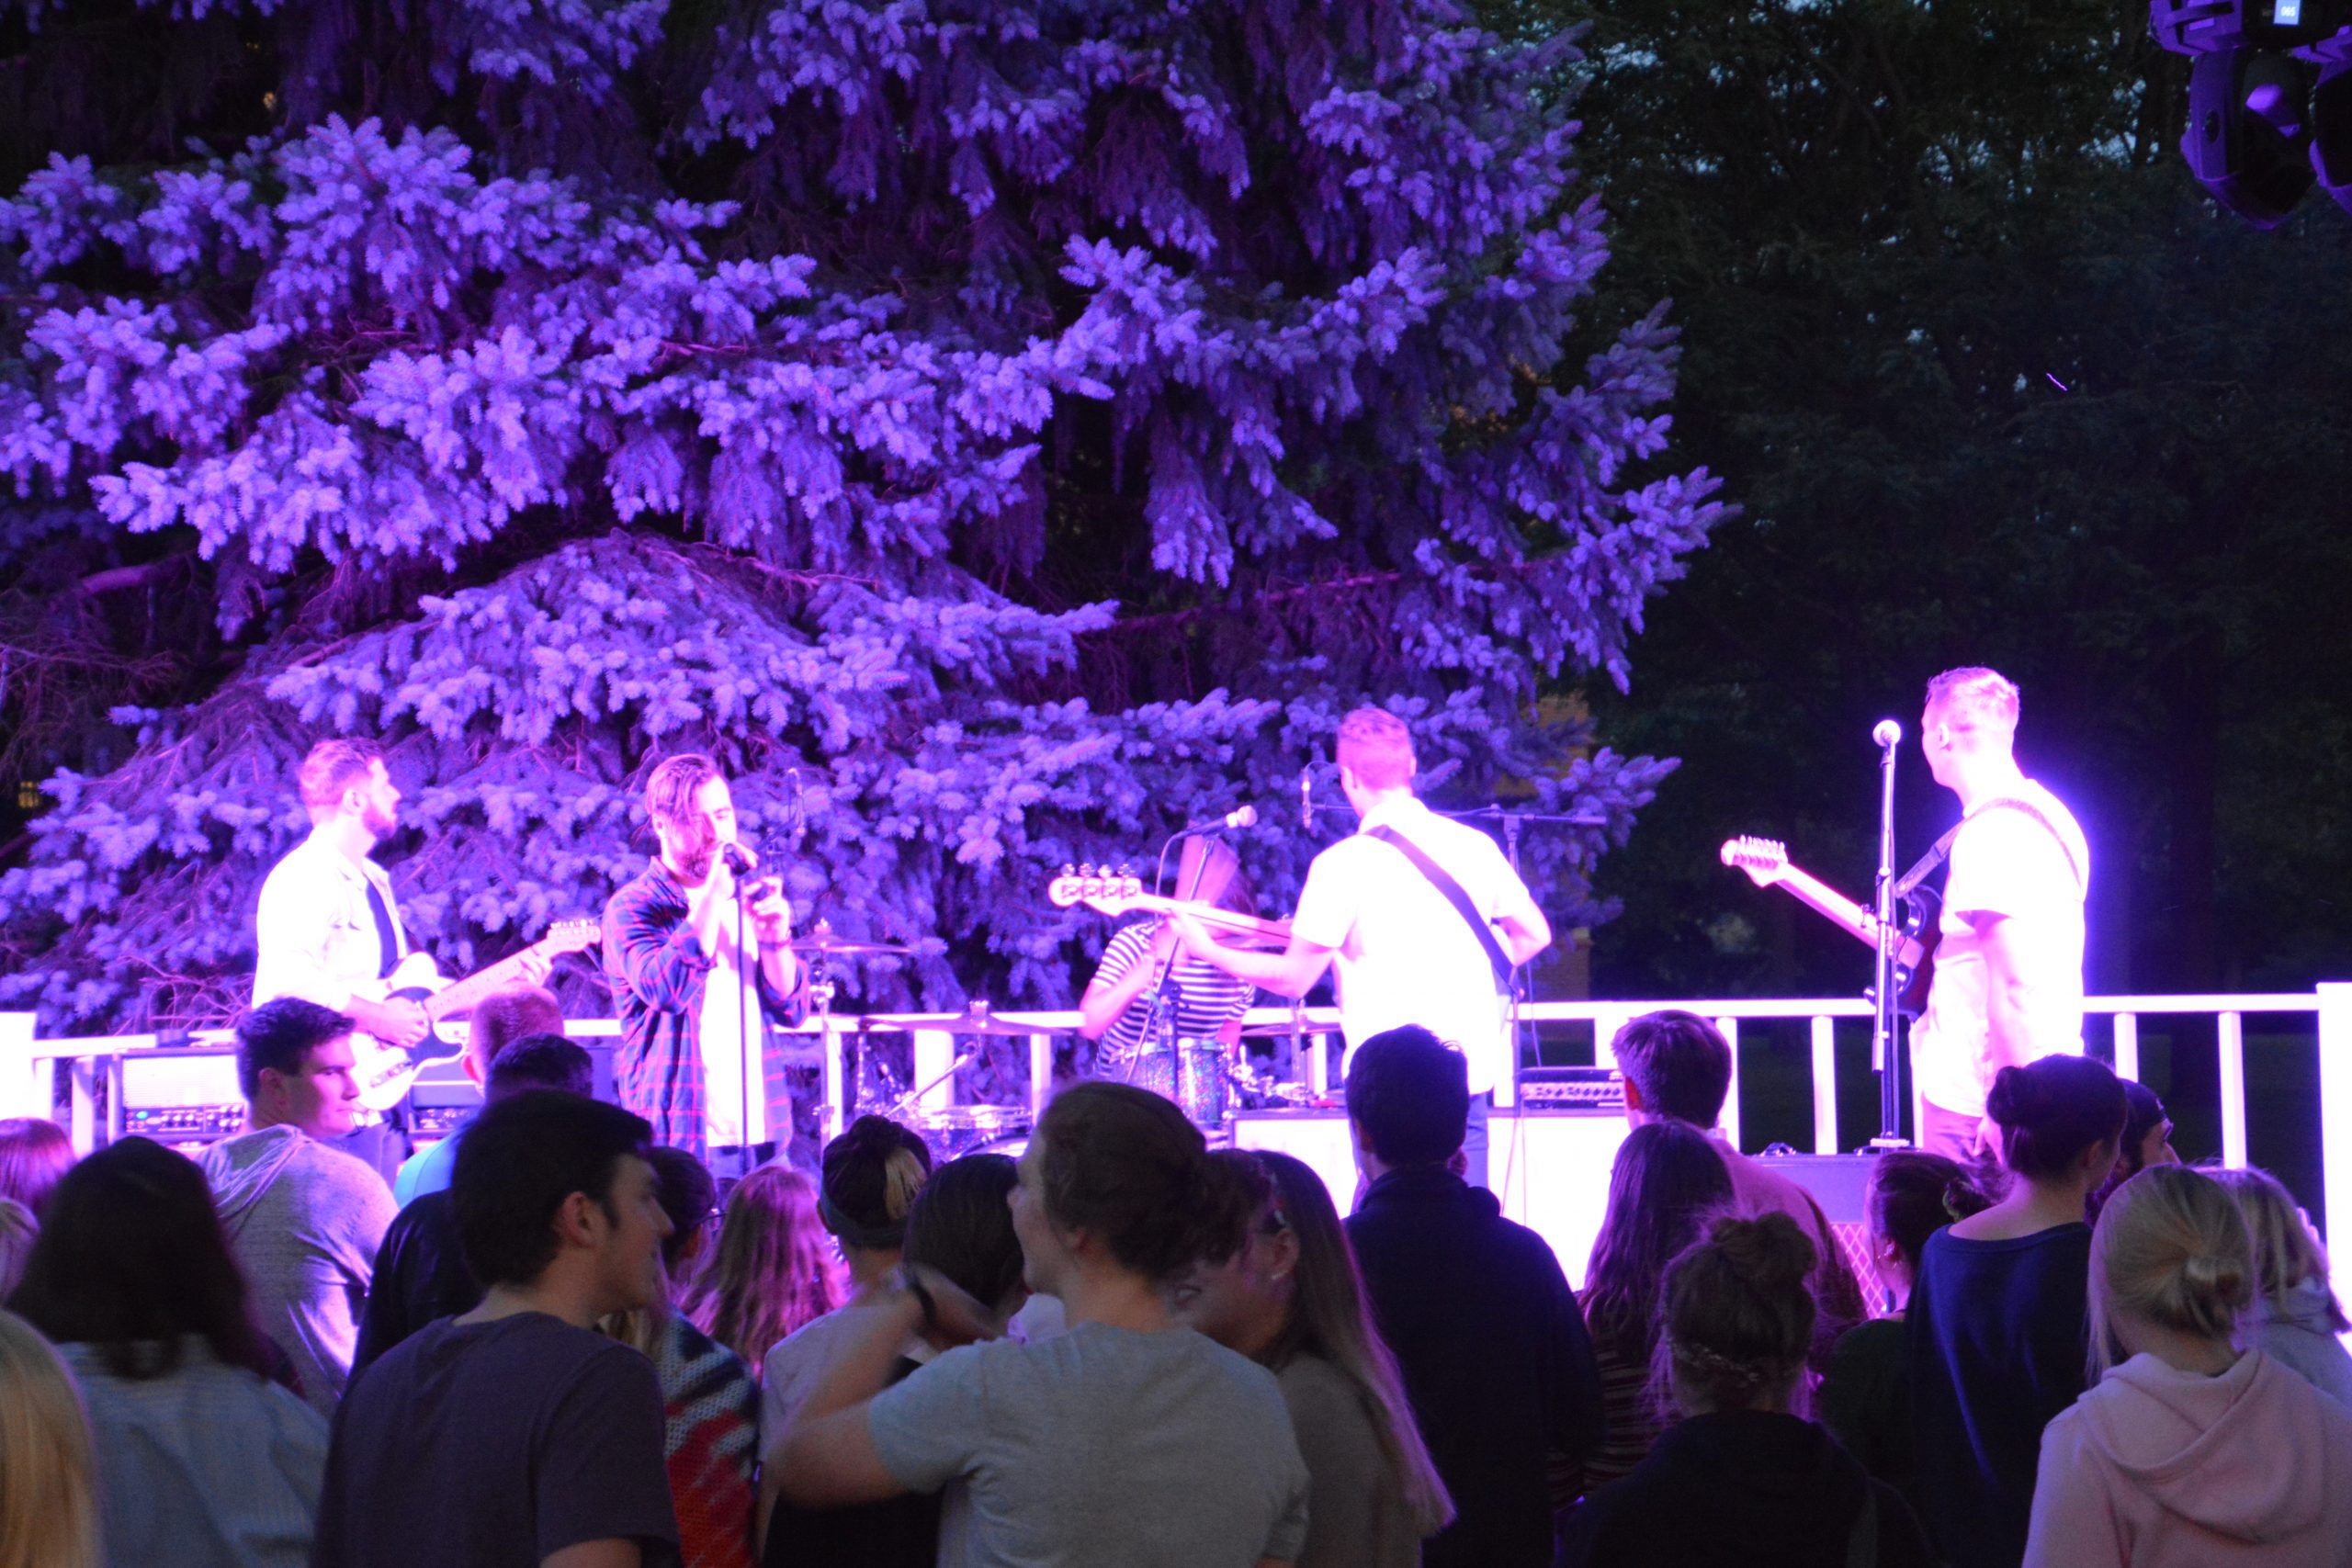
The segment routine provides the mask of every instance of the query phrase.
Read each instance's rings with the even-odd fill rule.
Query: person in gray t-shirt
[[[1049,1108],[1023,1158],[1012,1204],[1031,1288],[1063,1301],[1070,1332],[1036,1344],[965,1345],[885,1390],[890,1368],[908,1333],[922,1329],[950,1343],[992,1333],[975,1304],[930,1271],[913,1270],[898,1290],[854,1309],[868,1322],[769,1456],[766,1484],[802,1507],[834,1506],[946,1487],[939,1560],[945,1566],[1119,1564],[1124,1568],[1260,1568],[1294,1562],[1306,1542],[1307,1479],[1278,1384],[1267,1371],[1172,1322],[1161,1283],[1241,1221],[1209,1174],[1202,1136],[1170,1101],[1131,1086],[1092,1081],[1067,1089]]]
[[[294,1365],[305,1398],[323,1416],[332,1417],[347,1382],[377,1252],[397,1211],[389,1188],[375,1168],[331,1145],[350,1133],[358,1101],[349,1018],[300,998],[282,998],[249,1010],[238,1022],[238,1073],[248,1105],[248,1131],[208,1148],[198,1162],[212,1190],[225,1232],[252,1288],[256,1318]]]

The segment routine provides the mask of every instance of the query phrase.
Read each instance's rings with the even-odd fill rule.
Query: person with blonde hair
[[[1225,1258],[1203,1258],[1177,1279],[1170,1303],[1180,1320],[1276,1373],[1309,1477],[1308,1526],[1297,1568],[1418,1568],[1423,1540],[1452,1522],[1454,1508],[1416,1427],[1398,1368],[1373,1323],[1351,1247],[1329,1194],[1313,1169],[1289,1156],[1266,1151],[1218,1150],[1208,1156],[1213,1168],[1230,1187],[1243,1223],[1238,1249]]]
[[[2262,1563],[2313,1568],[2352,1564],[2352,1416],[2276,1359],[2233,1343],[2238,1317],[2254,1301],[2256,1274],[2248,1227],[2228,1191],[2211,1179],[2177,1166],[2156,1166],[2131,1179],[2110,1198],[2094,1234],[2089,1291],[2092,1370],[2100,1381],[2044,1429],[2024,1562],[2028,1568],[2225,1568]]]
[[[1988,1152],[1992,1125],[1986,1100],[1996,1073],[2053,1054],[2082,1054],[2083,967],[2090,852],[2083,831],[2063,801],[2023,773],[2013,754],[2021,701],[2016,685],[1991,669],[1968,667],[1943,671],[1928,683],[1919,740],[1933,778],[1960,799],[1962,819],[1903,881],[1907,885],[1948,858],[1930,995],[1910,1037],[1916,1086],[1920,1099],[1919,1146],[1966,1163]]]
[[[0,1568],[100,1568],[91,1436],[74,1384],[51,1346],[20,1318],[0,1310]]]
[[[779,1164],[758,1168],[735,1186],[724,1203],[716,1249],[689,1292],[684,1312],[698,1325],[752,1366],[763,1364],[767,1352],[797,1330],[839,1305],[843,1295],[839,1271],[825,1243],[817,1186],[806,1174]]]
[[[1816,1310],[1808,1284],[1816,1261],[1813,1244],[1794,1219],[1778,1210],[1754,1220],[1721,1216],[1667,1269],[1657,1309],[1660,1321],[1653,1375],[1679,1417],[1628,1477],[1597,1492],[1573,1519],[1560,1561],[1571,1568],[1614,1564],[1652,1568],[1749,1562],[1926,1566],[1935,1561],[1917,1520],[1897,1491],[1870,1476],[1824,1429],[1792,1412],[1812,1344]]]
[[[2238,1343],[2247,1349],[2259,1349],[2293,1369],[2342,1406],[2352,1411],[2352,1359],[2340,1337],[2352,1329],[2352,1322],[2330,1289],[2331,1270],[2327,1252],[2282,1184],[2265,1170],[2250,1168],[2209,1172],[2232,1196],[2249,1226],[2256,1294],[2238,1322]]]

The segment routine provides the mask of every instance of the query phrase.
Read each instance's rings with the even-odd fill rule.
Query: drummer
[[[1080,1034],[1097,1043],[1096,1072],[1132,1055],[1142,1041],[1148,1008],[1146,995],[1155,976],[1167,970],[1167,984],[1177,988],[1176,1033],[1180,1038],[1216,1039],[1229,1046],[1238,1041],[1243,1016],[1255,1000],[1256,987],[1180,952],[1173,929],[1152,916],[1124,925],[1110,940],[1080,1004]],[[1177,886],[1193,899],[1247,916],[1256,914],[1253,892],[1230,848],[1217,840],[1196,837],[1186,839]]]

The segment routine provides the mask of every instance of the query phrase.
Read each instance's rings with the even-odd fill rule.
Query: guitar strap
[[[386,900],[373,879],[363,874],[362,878],[368,901],[379,942],[380,960],[379,978],[388,978],[398,965],[400,955],[400,934]]]
[[[1987,812],[1998,809],[2017,810],[2044,829],[2057,844],[2079,889],[2086,889],[2082,871],[2064,834],[2039,807],[2028,800],[2016,797],[2002,797],[1990,801],[1946,831],[1919,861],[1898,879],[1894,891],[1898,898],[1909,898],[1922,882],[1945,864],[1961,829]]]
[[[1442,895],[1468,926],[1477,939],[1492,968],[1498,995],[1507,997],[1510,994],[1512,967],[1487,921],[1480,916],[1467,893],[1450,874],[1395,829],[1384,826],[1368,829],[1365,834],[1395,847]]]

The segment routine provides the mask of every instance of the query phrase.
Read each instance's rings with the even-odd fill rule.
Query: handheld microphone
[[[1229,830],[1246,829],[1255,825],[1258,816],[1253,805],[1245,804],[1235,810],[1217,818],[1206,818],[1188,825],[1185,830],[1189,834],[1206,835]]]
[[[1313,806],[1311,793],[1312,775],[1310,767],[1302,767],[1299,782],[1300,824],[1302,830],[1311,831],[1313,825]]]
[[[1898,722],[1890,718],[1880,721],[1874,728],[1871,733],[1872,741],[1883,749],[1893,748],[1900,742],[1903,733],[1902,728]]]
[[[752,860],[738,844],[726,843],[719,846],[721,855],[730,871],[738,876],[747,875],[752,870]]]

